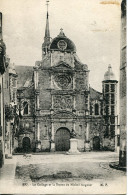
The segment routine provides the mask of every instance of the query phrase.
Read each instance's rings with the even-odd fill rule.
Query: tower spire
[[[50,35],[49,24],[49,16],[48,12],[49,0],[46,1],[47,11],[46,23],[45,34],[45,38],[49,39],[48,38],[50,39]]]
[[[49,49],[50,43],[50,36],[49,23],[49,13],[48,12],[49,0],[46,1],[47,10],[46,21],[45,34],[44,39],[44,43],[42,45],[43,55],[44,57],[45,53],[46,55]]]

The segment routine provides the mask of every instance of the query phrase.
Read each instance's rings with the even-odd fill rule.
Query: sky
[[[76,44],[77,54],[82,62],[88,65],[90,72],[89,80],[90,86],[97,90],[102,91],[102,81],[104,77],[104,74],[107,70],[110,63],[118,81],[119,79],[120,53],[120,41],[121,17],[120,4],[121,0],[50,0],[49,9],[49,14],[50,34],[52,38],[56,37],[59,33],[62,27],[65,35],[69,38]],[[36,61],[40,61],[42,52],[41,47],[43,42],[45,30],[46,20],[46,0],[0,0],[0,10],[3,14],[3,38],[7,48],[7,55],[10,57],[11,63],[15,63],[15,65],[23,65],[34,66]]]

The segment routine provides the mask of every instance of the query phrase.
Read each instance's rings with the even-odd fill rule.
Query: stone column
[[[37,94],[37,109],[39,109],[39,94]]]
[[[51,101],[52,107],[52,111],[54,109],[53,96],[54,95],[51,95],[51,99],[52,103]]]
[[[88,143],[89,139],[89,123],[87,123],[86,130],[86,140]]]
[[[40,138],[40,125],[38,121],[37,123],[37,139],[39,142]]]
[[[38,71],[37,69],[36,74],[37,82],[36,83],[38,89]]]
[[[50,151],[53,152],[55,151],[55,147],[54,136],[54,122],[52,122],[52,129],[51,142],[51,147]]]
[[[85,147],[85,151],[90,151],[90,147],[89,138],[89,130],[90,126],[89,122],[87,122],[86,129],[86,134]]]
[[[36,152],[37,152],[41,151],[41,147],[40,134],[40,125],[38,121],[37,123],[37,135],[36,148]]]
[[[34,78],[35,90],[37,87],[37,79],[36,70],[34,70]]]

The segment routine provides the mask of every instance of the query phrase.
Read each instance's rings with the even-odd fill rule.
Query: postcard
[[[126,194],[126,102],[126,4],[126,0],[34,0],[0,0],[0,194]]]

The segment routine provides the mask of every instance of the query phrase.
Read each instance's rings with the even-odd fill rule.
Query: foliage
[[[12,120],[14,117],[14,108],[9,105],[5,105],[5,118],[8,122],[8,120]]]

